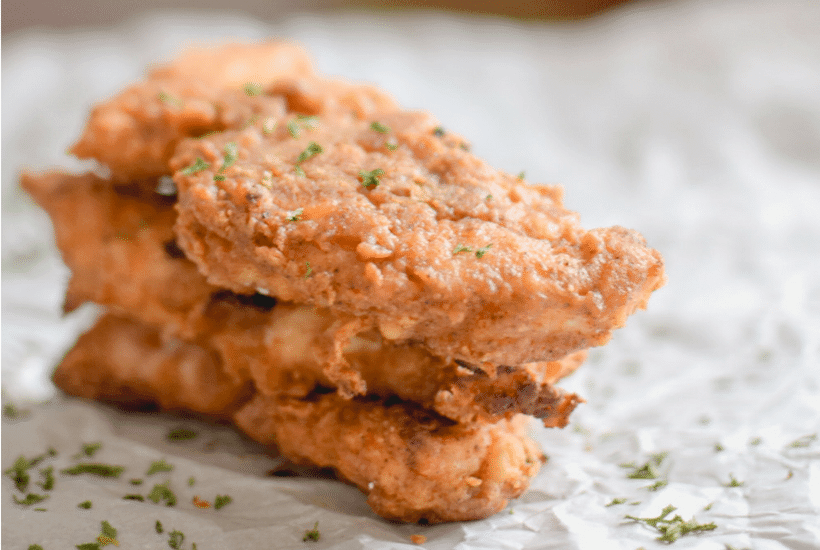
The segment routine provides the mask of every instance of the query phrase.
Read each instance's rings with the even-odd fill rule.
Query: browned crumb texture
[[[538,417],[548,426],[563,426],[579,398],[551,385],[580,365],[586,352],[579,352],[559,361],[528,364],[519,368],[483,366],[486,371],[469,364],[436,358],[417,346],[392,344],[375,331],[356,333],[356,321],[335,318],[326,310],[280,302],[262,295],[242,296],[210,286],[176,247],[172,227],[175,216],[171,199],[137,187],[117,187],[92,175],[74,176],[52,172],[39,175],[25,174],[22,184],[52,216],[59,248],[72,272],[66,304],[69,310],[87,300],[103,304],[124,315],[161,327],[164,335],[194,341],[218,352],[228,373],[239,382],[252,381],[263,394],[305,396],[317,385],[336,387],[348,397],[357,383],[363,386],[363,391],[384,397],[395,396],[433,408],[445,416],[462,421],[500,419],[520,412]],[[75,223],[79,213],[84,223]]]
[[[95,106],[83,133],[70,152],[81,158],[92,158],[109,168],[115,181],[128,182],[156,177],[169,173],[167,164],[179,140],[252,124],[268,128],[271,121],[280,118],[285,109],[302,113],[315,113],[334,107],[354,110],[363,114],[377,108],[387,108],[395,104],[388,95],[373,88],[320,78],[314,75],[308,55],[300,47],[281,42],[270,42],[262,45],[230,45],[217,48],[192,48],[177,60],[153,69],[145,80],[126,89],[109,101]]]
[[[459,424],[405,402],[374,399],[345,400],[334,394],[313,393],[306,398],[272,397],[258,394],[248,401],[245,393],[226,376],[216,354],[190,344],[163,345],[156,331],[134,322],[108,315],[81,337],[58,368],[53,379],[63,390],[79,396],[131,404],[153,402],[165,409],[184,408],[208,414],[225,414],[242,407],[235,414],[236,424],[255,440],[265,444],[276,444],[282,454],[293,461],[332,468],[367,494],[372,509],[384,517],[401,521],[459,521],[483,518],[502,509],[509,499],[520,495],[537,472],[544,457],[526,434],[526,418],[521,416],[495,423]]]
[[[429,115],[392,109],[363,117],[345,110],[327,111],[295,140],[286,129],[299,120],[288,114],[269,135],[256,126],[180,143],[171,164],[180,193],[176,229],[181,246],[212,283],[243,293],[262,291],[289,301],[311,303],[364,319],[389,340],[419,342],[437,356],[452,357],[474,363],[517,364],[558,359],[574,351],[603,344],[636,308],[643,307],[650,293],[664,283],[662,258],[635,232],[617,227],[584,231],[577,222],[577,215],[563,208],[558,187],[529,185],[490,167],[461,147],[462,139],[450,134],[436,135],[437,122]],[[362,174],[381,169],[377,185],[366,186]],[[184,171],[200,157],[210,166],[193,174]],[[380,122],[392,130],[387,135],[371,128],[371,122]],[[398,145],[394,151],[386,146],[391,139]]]
[[[67,313],[89,300],[110,310],[68,353],[53,375],[56,384],[70,394],[133,406],[148,405],[229,418],[258,442],[277,443],[288,459],[334,470],[364,491],[377,514],[402,521],[457,521],[488,517],[524,491],[544,458],[525,433],[526,415],[537,417],[547,426],[563,427],[580,398],[552,385],[584,362],[587,348],[605,343],[665,280],[662,257],[635,232],[619,227],[584,230],[576,214],[564,208],[559,186],[533,185],[494,169],[470,153],[469,144],[425,113],[402,110],[390,96],[374,87],[317,77],[302,49],[281,42],[191,49],[177,60],[151,69],[145,79],[95,108],[72,153],[98,161],[111,175],[24,174],[22,184],[53,218],[57,243],[71,272],[64,309]]]
[[[431,523],[480,519],[500,511],[510,499],[522,494],[540,467],[543,456],[533,441],[526,436],[526,416],[493,423],[454,423],[406,403],[387,404],[363,400],[345,401],[332,393],[311,401],[258,395],[235,415],[237,425],[257,441],[276,442],[283,453],[296,462],[306,462],[334,469],[368,495],[368,502],[377,514],[388,519],[413,522],[424,520]]]
[[[56,369],[53,378],[56,385],[65,392],[80,397],[118,403],[127,406],[154,404],[165,410],[188,410],[216,417],[228,417],[237,406],[248,398],[250,385],[238,383],[224,372],[216,354],[211,351],[177,341],[163,342],[158,331],[124,318],[109,314],[104,316],[87,332],[81,336]]]

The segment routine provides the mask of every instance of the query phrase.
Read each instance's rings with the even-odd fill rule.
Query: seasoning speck
[[[198,432],[187,428],[177,428],[168,432],[165,438],[171,441],[180,441],[193,439],[198,436]]]
[[[320,537],[320,533],[318,530],[318,521],[316,521],[312,530],[307,530],[302,538],[303,542],[311,541],[315,542],[319,541]]]

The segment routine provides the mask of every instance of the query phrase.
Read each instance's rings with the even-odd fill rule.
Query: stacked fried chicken
[[[430,114],[403,110],[386,94],[372,87],[319,78],[302,50],[281,42],[191,50],[174,62],[152,69],[147,78],[94,109],[73,154],[96,160],[107,173],[73,175],[57,171],[23,175],[22,185],[52,217],[58,245],[71,272],[64,308],[67,313],[85,302],[96,302],[108,310],[63,359],[53,378],[69,394],[132,405],[147,404],[232,419],[252,439],[274,445],[290,460],[331,468],[365,492],[373,509],[387,519],[434,522],[479,519],[495,513],[524,491],[544,457],[527,433],[528,419],[536,416],[548,427],[563,427],[580,398],[553,385],[580,365],[589,347],[603,344],[664,280],[662,259],[637,233],[618,227],[585,231],[575,214],[563,208],[559,187],[528,184],[477,159],[464,139],[442,129]]]

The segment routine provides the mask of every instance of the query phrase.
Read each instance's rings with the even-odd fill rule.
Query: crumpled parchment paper
[[[120,480],[58,476],[47,501],[27,507],[14,504],[15,484],[5,475],[2,482],[2,547],[70,548],[96,539],[104,519],[117,529],[120,548],[166,549],[172,529],[186,534],[182,548],[214,549],[301,548],[368,549],[414,548],[409,536],[423,534],[429,549],[648,549],[664,547],[656,530],[624,516],[653,517],[669,504],[684,518],[717,525],[712,531],[680,537],[675,548],[820,549],[820,54],[820,3],[785,1],[639,3],[583,23],[555,24],[423,13],[306,15],[265,23],[229,13],[154,13],[116,28],[71,33],[31,32],[4,38],[2,72],[2,376],[4,403],[16,405],[19,415],[2,421],[2,468],[10,468],[19,455],[31,457],[53,448],[59,453],[32,470],[32,491],[42,466],[68,467],[84,443],[103,443],[94,459],[127,467]],[[475,152],[509,173],[525,170],[530,181],[564,183],[567,206],[580,212],[586,227],[617,224],[638,229],[666,258],[669,283],[563,386],[587,398],[565,430],[534,429],[550,459],[525,495],[500,514],[483,521],[428,527],[387,523],[374,515],[356,489],[321,477],[278,478],[266,474],[281,462],[228,428],[177,416],[130,413],[57,395],[48,382],[50,369],[97,312],[89,307],[63,320],[58,313],[67,274],[54,250],[50,224],[16,186],[22,168],[83,167],[63,153],[81,129],[90,106],[138,78],[146,64],[173,57],[186,42],[287,37],[306,45],[323,73],[379,83],[408,107],[432,110],[446,127],[472,139]],[[167,481],[179,499],[176,507],[121,499]],[[193,496],[212,502],[217,495],[230,495],[234,501],[219,510],[196,508]],[[181,425],[197,430],[196,439],[170,443],[164,434]],[[151,463],[163,458],[175,470],[145,476]],[[652,457],[655,479],[631,479]],[[301,541],[318,520],[319,542]],[[94,504],[88,511],[76,506],[87,499]],[[130,478],[146,479],[142,486],[129,485]]]

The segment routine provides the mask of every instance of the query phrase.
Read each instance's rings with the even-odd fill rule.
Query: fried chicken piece
[[[251,394],[251,385],[239,383],[223,371],[217,355],[213,351],[176,341],[162,342],[158,331],[124,318],[108,314],[99,319],[91,329],[80,337],[58,366],[53,376],[54,383],[65,392],[76,396],[136,407],[154,404],[165,410],[187,410],[215,417],[228,418]]]
[[[54,171],[40,174],[24,173],[21,177],[21,185],[52,218],[57,245],[71,273],[63,309],[68,313],[87,301],[92,301],[164,328],[166,333],[175,336],[186,336],[188,328],[217,289],[205,281],[194,264],[186,260],[182,251],[178,248],[172,228],[176,217],[173,207],[174,199],[152,192],[157,184],[156,180],[126,187],[119,187],[93,174],[72,175]]]
[[[454,423],[408,403],[375,401],[364,399],[346,401],[334,394],[316,394],[304,399],[258,395],[234,415],[236,424],[252,438],[263,443],[276,443],[283,455],[296,462],[332,468],[367,494],[369,504],[377,514],[389,519],[407,522],[425,521],[431,523],[482,519],[502,510],[510,498],[516,498],[524,492],[545,458],[536,445],[526,434],[527,418],[521,416],[495,423]]]
[[[269,130],[273,127],[285,108],[304,114],[316,114],[328,109],[353,109],[363,115],[377,108],[390,108],[395,104],[388,95],[374,89],[313,76],[310,60],[301,48],[281,41],[255,45],[228,45],[217,48],[189,50],[177,60],[153,69],[144,81],[129,87],[112,99],[95,107],[80,138],[70,151],[78,157],[95,159],[109,168],[114,179],[120,182],[151,179],[169,173],[167,163],[180,139],[253,124]]]
[[[367,392],[384,397],[395,396],[421,404],[457,421],[494,420],[520,413],[536,416],[547,426],[563,427],[579,398],[552,385],[579,366],[587,354],[581,351],[559,361],[526,365],[519,368],[478,366],[435,357],[419,346],[386,342],[377,331],[359,332],[359,320],[334,317],[328,310],[282,302],[263,295],[241,296],[209,285],[175,245],[172,228],[175,215],[171,199],[144,191],[144,186],[118,187],[91,174],[75,176],[53,172],[40,175],[24,174],[22,184],[51,215],[59,248],[72,273],[67,292],[66,311],[91,300],[124,315],[161,328],[166,338],[179,337],[218,351],[228,373],[239,383],[250,380],[266,395],[306,396],[317,384],[336,388],[346,397]]]
[[[582,230],[576,214],[563,208],[559,187],[528,184],[492,168],[465,150],[461,138],[442,131],[428,114],[389,110],[362,117],[346,112],[327,112],[296,139],[285,131],[286,123],[269,135],[254,127],[181,142],[171,163],[179,192],[177,234],[180,246],[212,283],[239,293],[261,292],[299,303],[309,303],[361,319],[391,341],[420,343],[435,355],[471,362],[514,365],[559,359],[575,351],[602,344],[665,280],[661,254],[647,247],[641,235],[621,227]],[[196,159],[204,159],[209,168],[192,171]]]
[[[369,399],[345,400],[334,394],[313,393],[306,399],[257,395],[250,400],[224,373],[216,354],[188,343],[162,344],[156,331],[134,322],[108,315],[80,339],[56,370],[54,382],[67,393],[135,406],[154,403],[163,409],[186,408],[200,413],[226,415],[244,403],[235,415],[235,422],[252,438],[264,444],[277,445],[282,455],[293,461],[331,468],[368,494],[368,502],[377,513],[388,519],[413,522],[423,519],[434,522],[481,519],[501,510],[509,499],[521,495],[545,458],[526,434],[526,418],[520,417],[495,423],[458,424],[410,404]]]

